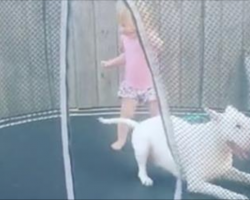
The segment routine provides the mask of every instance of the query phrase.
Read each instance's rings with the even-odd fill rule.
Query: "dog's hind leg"
[[[153,180],[148,176],[147,169],[147,162],[149,154],[149,149],[146,144],[141,144],[139,145],[134,147],[136,162],[137,160],[138,170],[138,176],[142,184],[146,186],[152,186],[153,184]]]
[[[231,181],[233,181],[241,183],[248,185],[250,185],[250,174],[243,172],[233,167],[229,169],[222,177],[224,179]]]
[[[188,182],[188,191],[190,192],[203,194],[216,197],[216,198],[221,199],[227,199],[248,200],[248,197],[245,196],[231,191],[223,188],[219,186],[206,182],[197,180],[193,180]]]

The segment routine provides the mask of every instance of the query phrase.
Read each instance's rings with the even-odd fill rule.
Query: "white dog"
[[[188,185],[187,189],[191,192],[211,195],[220,199],[248,199],[246,196],[233,192],[211,183],[211,179],[222,178],[226,180],[240,182],[246,184],[250,184],[250,175],[240,171],[233,167],[232,153],[242,157],[246,157],[250,146],[250,119],[229,105],[224,113],[218,113],[209,109],[205,109],[211,119],[209,122],[201,124],[191,124],[179,118],[173,116],[171,117],[174,129],[175,136],[179,154],[185,174],[185,179]],[[132,135],[132,142],[139,170],[138,177],[143,185],[148,186],[154,185],[152,179],[148,176],[146,166],[149,155],[152,156],[154,163],[176,176],[177,172],[176,166],[167,143],[160,116],[151,118],[139,123],[129,119],[118,118],[108,119],[100,118],[101,123],[109,124],[124,123],[134,128]]]

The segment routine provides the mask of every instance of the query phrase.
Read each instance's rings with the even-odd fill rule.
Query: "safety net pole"
[[[66,66],[67,68],[66,61],[66,55],[67,47],[66,49],[67,33],[67,29],[68,7],[68,0],[63,0],[65,1],[61,1],[61,32],[60,41],[61,39],[60,48],[60,99],[61,121],[61,133],[62,139],[63,157],[64,163],[65,179],[66,185],[67,199],[71,200],[75,199],[74,194],[72,168],[70,156],[69,141],[68,129],[67,96],[67,75]]]
[[[150,44],[149,45],[148,36],[145,30],[142,19],[141,20],[140,12],[137,8],[134,0],[123,0],[125,4],[129,9],[134,20],[140,42],[153,78],[154,85],[158,99],[160,107],[160,112],[163,124],[164,131],[166,135],[167,142],[176,165],[178,173],[176,184],[175,194],[174,195],[174,199],[182,199],[182,174],[181,164],[178,151],[178,148],[176,144],[173,124],[172,124],[170,112],[168,104],[168,94],[164,86],[163,80],[164,80],[161,76],[158,65],[157,61],[157,57]],[[144,2],[147,3],[147,1]]]

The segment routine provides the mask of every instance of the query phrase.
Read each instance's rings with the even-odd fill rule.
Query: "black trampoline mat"
[[[0,130],[0,199],[66,199],[65,180],[64,176],[63,161],[61,143],[60,123],[59,119],[52,119],[50,120],[38,121],[6,128]]]
[[[149,166],[149,175],[154,181],[154,187],[143,187],[137,177],[137,167],[130,140],[129,139],[126,146],[123,151],[115,152],[110,147],[111,143],[116,139],[116,125],[106,125],[100,124],[97,120],[98,116],[77,116],[71,118],[72,136],[72,147],[74,166],[73,165],[75,183],[76,199],[173,199],[175,188],[175,178],[168,173],[154,166]],[[246,195],[250,196],[250,188],[245,186],[241,186],[234,183],[217,183],[228,188]],[[184,183],[183,199],[213,199],[212,197],[196,194],[191,194],[186,192]],[[248,162],[245,165],[245,171],[247,171]],[[111,118],[115,116],[107,116]]]

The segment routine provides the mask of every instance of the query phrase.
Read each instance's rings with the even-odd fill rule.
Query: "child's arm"
[[[158,32],[152,31],[150,31],[149,34],[149,39],[153,47],[158,50],[162,50],[164,42],[161,39],[157,33]]]
[[[102,61],[102,66],[105,67],[109,68],[110,67],[120,66],[125,64],[125,59],[124,48],[123,44],[122,39],[123,38],[119,37],[118,46],[119,53],[122,53],[117,57],[107,61]]]
[[[125,64],[125,54],[123,53],[121,54],[117,57],[113,59],[106,61],[102,61],[101,64],[102,66],[107,68],[111,67],[120,66]]]

